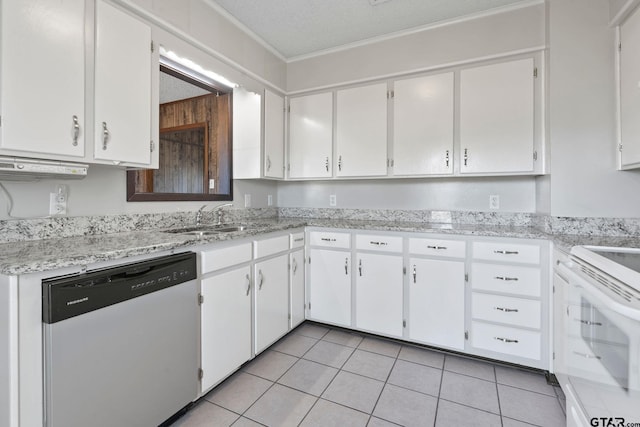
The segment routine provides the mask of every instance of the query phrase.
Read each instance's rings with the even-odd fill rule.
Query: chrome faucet
[[[214,225],[222,225],[222,208],[226,207],[233,206],[233,203],[227,203],[225,204],[219,205],[213,208],[212,211],[217,216],[217,220]],[[202,217],[203,211],[208,205],[203,205],[197,212],[195,222],[196,222],[196,226],[200,226]]]

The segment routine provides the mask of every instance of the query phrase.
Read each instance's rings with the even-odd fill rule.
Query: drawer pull
[[[378,246],[382,245],[383,246],[384,246],[389,244],[386,242],[380,242],[374,241],[370,241],[370,244]]]
[[[251,288],[251,280],[249,274],[246,275],[247,285],[246,296],[249,296]]]
[[[304,237],[302,237],[294,239],[294,242],[300,242],[304,241]]]
[[[494,309],[500,311],[508,313],[511,312],[516,312],[516,314],[519,310],[518,309],[514,309],[499,307],[494,307]]]
[[[497,280],[508,281],[518,281],[518,278],[516,277],[497,276],[496,276],[493,278]]]
[[[322,241],[333,242],[337,241],[336,240],[335,238],[321,238]]]
[[[494,253],[498,254],[511,255],[516,255],[520,253],[517,251],[499,250],[495,250]]]
[[[259,284],[258,289],[261,290],[263,285],[264,279],[263,273],[260,269],[258,273],[259,277]]]
[[[599,360],[602,358],[599,356],[595,355],[591,355],[584,353],[573,351],[574,354],[587,359],[594,359]]]
[[[602,323],[600,322],[595,322],[586,320],[578,319],[574,319],[574,320],[586,325],[591,326],[602,326]]]
[[[448,248],[443,246],[438,246],[428,245],[427,248],[430,249],[441,250],[445,250]]]
[[[505,343],[518,343],[519,341],[517,340],[505,338],[499,337],[494,337],[494,339]]]

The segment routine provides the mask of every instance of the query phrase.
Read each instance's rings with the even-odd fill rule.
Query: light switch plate
[[[329,198],[329,206],[333,207],[337,206],[337,199],[336,195],[330,195]]]
[[[251,207],[251,194],[245,194],[244,197],[244,207],[247,208]]]
[[[267,197],[267,204],[268,206],[272,206],[273,204],[273,197],[270,193]]]

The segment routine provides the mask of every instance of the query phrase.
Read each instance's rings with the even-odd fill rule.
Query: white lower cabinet
[[[289,255],[290,287],[291,302],[290,309],[290,327],[294,328],[305,320],[305,288],[304,249],[300,249],[293,252]]]
[[[251,340],[252,333],[251,318],[251,285],[250,266],[247,265],[227,272],[206,278],[201,281],[201,292],[203,299],[201,314],[201,353],[203,376],[201,382],[201,392],[205,392],[234,371],[252,357]]]
[[[261,352],[289,331],[289,293],[288,266],[289,256],[285,254],[277,257],[256,263],[254,268],[255,286],[255,317],[254,321],[255,339],[255,350],[256,354]]]
[[[464,336],[465,318],[465,265],[464,260],[449,260],[410,258],[409,263],[409,284],[408,288],[409,302],[409,314],[408,319],[409,339],[427,344],[460,350],[464,350],[465,342]]]
[[[309,273],[309,318],[320,322],[324,322],[347,327],[351,326],[351,256],[350,252],[325,249],[318,249],[312,248],[310,252]]]
[[[359,329],[365,330],[384,335],[402,337],[403,331],[403,294],[402,290],[403,274],[403,256],[397,255],[358,253],[357,258],[355,326]]]

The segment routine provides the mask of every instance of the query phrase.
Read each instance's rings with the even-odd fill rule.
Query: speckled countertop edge
[[[528,226],[443,224],[435,223],[368,220],[321,219],[307,218],[282,218],[278,219],[264,219],[242,222],[248,225],[247,229],[239,232],[224,233],[198,238],[183,234],[166,233],[159,230],[126,232],[87,236],[58,238],[0,244],[0,274],[9,275],[16,275],[54,270],[67,267],[83,266],[95,263],[154,253],[181,248],[189,248],[201,245],[223,241],[246,238],[263,234],[308,226],[340,229],[441,234],[550,240],[561,249],[568,251],[575,245],[584,245],[626,247],[640,247],[640,237],[618,237],[550,234]]]

